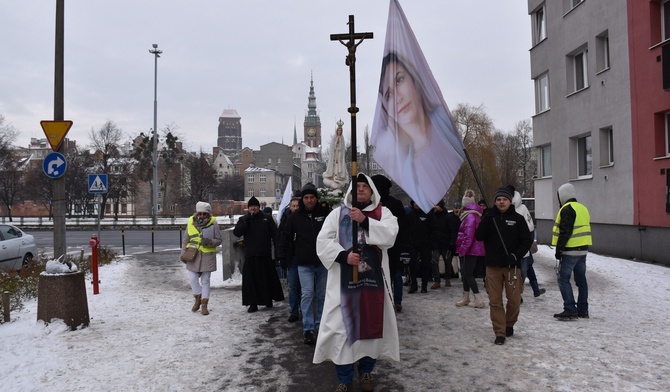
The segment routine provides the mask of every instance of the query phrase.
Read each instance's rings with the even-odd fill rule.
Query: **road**
[[[110,247],[120,254],[124,254],[124,244],[125,246],[125,255],[152,252],[152,234],[151,230],[126,230],[123,234],[121,230],[104,230],[100,232],[100,242],[102,246]],[[86,252],[90,252],[89,240],[98,234],[97,231],[88,230],[78,231],[69,229],[66,233],[66,240],[67,252],[70,254],[80,252],[82,248]],[[153,238],[153,250],[157,252],[159,251],[180,248],[180,231],[178,230],[155,230]],[[28,233],[35,237],[40,254],[52,255],[53,250],[53,231],[32,231]],[[181,236],[186,235],[182,230]]]

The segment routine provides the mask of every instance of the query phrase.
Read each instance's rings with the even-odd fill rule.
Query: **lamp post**
[[[152,44],[153,50],[149,50],[150,53],[154,54],[155,59],[154,76],[154,99],[153,122],[153,152],[152,156],[153,170],[152,202],[152,224],[154,228],[157,226],[158,206],[157,194],[157,180],[158,176],[157,167],[158,162],[157,143],[157,61],[162,51],[158,49],[158,44]]]

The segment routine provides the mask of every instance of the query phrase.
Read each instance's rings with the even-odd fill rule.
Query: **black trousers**
[[[410,272],[412,280],[411,283],[411,289],[417,289],[417,277],[420,277],[422,282],[422,289],[426,289],[428,281],[431,281],[431,267],[432,253],[430,245],[423,247],[412,247],[410,251]]]

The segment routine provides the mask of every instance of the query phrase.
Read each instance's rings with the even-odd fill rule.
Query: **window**
[[[670,39],[670,0],[663,0],[661,3],[661,17],[662,41]]]
[[[127,204],[121,204],[121,213],[123,214],[127,214],[128,210],[127,212]]]
[[[538,147],[540,156],[539,159],[540,168],[539,169],[540,177],[548,177],[552,176],[551,153],[551,146],[550,144]]]
[[[550,109],[549,94],[549,77],[547,72],[537,78],[535,81],[536,89],[536,113],[541,113],[545,111]]]
[[[272,158],[268,158],[268,163],[269,165],[272,164]]]
[[[249,189],[247,192],[247,196],[250,197],[254,197],[254,189]]]
[[[569,93],[577,92],[588,87],[588,66],[587,55],[588,51],[586,47],[582,47],[567,56],[567,82]]]
[[[250,183],[254,183],[254,175],[252,174],[248,174],[247,177],[247,182]]]
[[[158,212],[162,211],[162,208],[160,204],[157,204],[157,210]],[[109,211],[106,212],[109,213]]]
[[[533,14],[533,44],[536,45],[542,41],[547,38],[546,25],[546,5],[542,4]]]
[[[613,135],[613,131],[612,127],[600,128],[600,166],[610,166],[614,164],[614,158]]]
[[[277,164],[281,164],[281,158],[277,158]]]
[[[261,197],[265,197],[266,195],[266,190],[265,188],[261,188],[259,191],[259,196]]]
[[[666,112],[665,115],[665,131],[666,149],[665,154],[666,156],[670,156],[670,112]]]
[[[261,183],[265,183],[266,181],[266,174],[259,174],[259,182]]]
[[[584,0],[563,0],[564,12],[566,14],[573,10],[576,7],[581,4]]]
[[[578,178],[592,175],[592,156],[591,139],[591,135],[585,135],[585,136],[577,138],[578,176]]]
[[[596,67],[598,72],[600,72],[609,69],[610,65],[609,40],[608,31],[605,31],[596,37]]]
[[[176,205],[172,205],[169,207],[169,211],[174,213],[176,209],[175,206]]]

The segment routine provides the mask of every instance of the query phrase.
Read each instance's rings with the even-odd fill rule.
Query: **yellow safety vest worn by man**
[[[592,243],[590,216],[588,209],[582,204],[577,202],[575,189],[572,184],[567,183],[558,188],[558,199],[561,207],[557,215],[553,229],[552,244],[555,248],[555,258],[560,261],[558,280],[558,284],[563,300],[564,309],[562,313],[554,314],[554,317],[560,320],[567,320],[579,318],[589,318],[588,307],[588,287],[585,274],[586,270],[586,257],[589,247]],[[570,280],[573,273],[575,283],[579,291],[578,298],[576,302]]]

